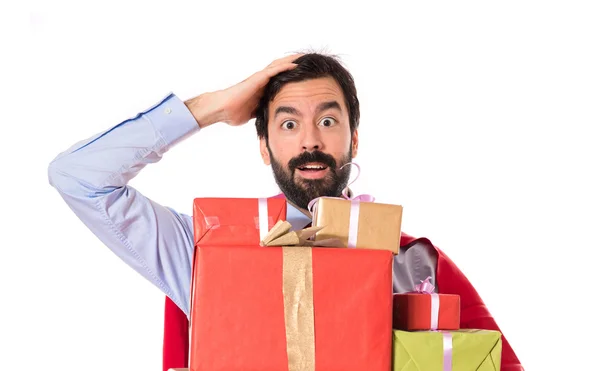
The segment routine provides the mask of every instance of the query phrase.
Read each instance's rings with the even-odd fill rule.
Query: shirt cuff
[[[200,130],[199,125],[185,104],[175,94],[171,93],[160,102],[143,113],[143,116],[149,120],[165,142],[168,149],[173,146]]]

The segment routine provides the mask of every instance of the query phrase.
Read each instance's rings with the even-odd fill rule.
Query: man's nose
[[[323,144],[320,131],[315,125],[308,125],[304,127],[302,141],[302,149],[309,152],[317,150],[323,150]]]

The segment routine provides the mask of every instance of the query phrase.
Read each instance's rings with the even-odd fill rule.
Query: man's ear
[[[355,129],[352,135],[352,142],[351,146],[352,150],[352,158],[354,158],[357,156],[358,146],[358,131],[359,130]]]
[[[260,139],[260,150],[261,156],[265,165],[270,165],[271,161],[269,153],[267,146],[267,139],[264,137]]]

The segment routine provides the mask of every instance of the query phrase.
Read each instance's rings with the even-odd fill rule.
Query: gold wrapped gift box
[[[401,226],[403,209],[401,205],[386,204],[371,202],[360,202],[336,198],[323,197],[318,199],[313,209],[313,226],[323,228],[315,233],[315,241],[330,241],[335,238],[341,242],[341,247],[352,247],[366,249],[388,250],[396,254],[398,253],[401,235]]]

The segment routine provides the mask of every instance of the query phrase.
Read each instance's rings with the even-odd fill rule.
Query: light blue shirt
[[[59,193],[70,208],[97,237],[122,260],[157,287],[189,316],[190,310],[189,306],[192,257],[194,248],[192,217],[162,205],[148,198],[127,183],[147,165],[160,161],[163,155],[177,144],[200,131],[198,124],[184,103],[175,94],[171,94],[147,110],[100,133],[77,143],[58,155],[50,164],[48,170],[49,182]],[[412,291],[413,286],[431,275],[435,284],[435,254],[425,245],[416,244],[408,249],[402,249],[394,262],[394,292]],[[310,218],[288,203],[287,219],[295,229],[300,229],[310,223]]]

